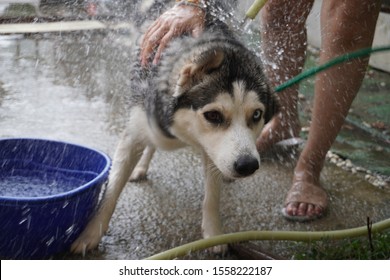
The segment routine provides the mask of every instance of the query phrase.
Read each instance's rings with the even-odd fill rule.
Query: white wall
[[[312,11],[307,21],[308,36],[308,40],[309,44],[317,48],[319,48],[321,44],[320,29],[320,11],[322,0],[316,0]],[[384,13],[380,13],[378,20],[374,39],[373,46],[390,46],[390,14]],[[372,67],[380,69],[384,71],[390,72],[390,52],[389,51],[371,55],[370,64]]]

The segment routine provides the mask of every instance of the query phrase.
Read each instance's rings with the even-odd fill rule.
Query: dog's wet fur
[[[214,19],[208,22],[204,33],[198,39],[186,36],[175,39],[165,51],[158,65],[151,65],[147,68],[142,68],[139,62],[135,63],[131,73],[131,86],[128,94],[130,101],[130,116],[114,156],[109,178],[108,185],[96,215],[92,218],[87,227],[72,245],[72,251],[82,253],[97,246],[107,229],[121,191],[129,180],[139,180],[145,178],[149,163],[156,148],[160,149],[171,150],[190,145],[198,149],[203,159],[205,182],[205,193],[202,212],[202,229],[204,238],[222,234],[219,212],[219,195],[222,178],[238,178],[250,176],[259,168],[260,159],[255,142],[263,127],[278,110],[278,103],[263,73],[262,64],[258,57],[237,40],[231,31],[222,23]],[[226,246],[218,246],[213,251],[218,252],[226,250]],[[137,53],[134,60],[138,61],[139,57]]]

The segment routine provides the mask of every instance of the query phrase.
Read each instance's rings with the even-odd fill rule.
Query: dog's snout
[[[248,176],[254,173],[259,167],[259,162],[255,157],[249,156],[241,156],[234,164],[234,168],[237,173],[241,176]]]

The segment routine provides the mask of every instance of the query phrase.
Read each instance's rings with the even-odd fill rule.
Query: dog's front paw
[[[220,255],[225,255],[228,251],[228,245],[226,244],[221,244],[223,245],[219,245],[212,247],[209,248],[208,251],[213,254]],[[204,231],[203,236],[206,239],[215,236],[223,234],[222,230],[219,229],[221,228],[213,228],[206,231]]]
[[[85,255],[86,251],[93,249],[97,247],[102,237],[105,233],[107,231],[108,227],[103,225],[98,219],[94,218],[95,219],[92,219],[84,230],[80,235],[73,243],[71,246],[71,252]]]
[[[146,180],[147,174],[147,170],[145,168],[137,167],[135,167],[131,175],[129,180],[130,182],[134,182]]]
[[[228,251],[228,246],[227,244],[224,244],[215,246],[209,248],[208,251],[209,252],[212,254],[221,255],[225,255]]]
[[[228,245],[226,244],[222,244],[224,245],[220,245],[212,247],[208,249],[210,253],[217,255],[225,255],[228,251]]]

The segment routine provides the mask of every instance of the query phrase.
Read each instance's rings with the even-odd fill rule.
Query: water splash
[[[68,228],[65,232],[66,235],[69,235],[73,233],[75,229],[75,225],[74,224]]]
[[[45,243],[48,248],[55,240],[55,237],[53,236],[47,241],[45,242],[47,243]]]

